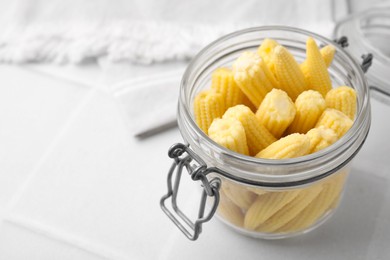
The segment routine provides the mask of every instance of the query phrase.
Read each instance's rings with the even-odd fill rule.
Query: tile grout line
[[[89,242],[68,232],[62,231],[58,229],[48,226],[33,220],[18,216],[13,215],[9,215],[3,220],[10,224],[18,227],[23,228],[50,239],[56,240],[83,251],[105,259],[125,260],[130,258],[124,255],[119,254],[112,249],[101,244]]]
[[[25,181],[21,184],[5,207],[3,213],[3,219],[18,201],[23,194],[24,191],[35,176],[42,165],[46,161],[47,157],[51,154],[53,149],[57,146],[57,144],[62,138],[77,117],[90,100],[96,91],[96,90],[92,89],[87,92],[82,100],[72,112],[53,139],[49,144],[40,158],[31,171],[28,175]],[[0,218],[1,221],[1,215]]]

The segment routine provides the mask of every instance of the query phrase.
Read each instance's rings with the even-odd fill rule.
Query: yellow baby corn
[[[252,102],[255,107],[258,107],[266,94],[268,92],[274,87],[273,81],[276,82],[276,79],[272,79],[272,73],[268,73],[263,69],[268,67],[267,66],[258,54],[253,52],[244,52],[233,64],[233,70],[234,78],[237,84],[242,91],[248,98]]]
[[[245,131],[240,121],[234,118],[227,118],[219,119],[219,118],[214,120],[209,129],[209,137],[220,145],[238,153],[248,155],[248,148],[246,140]],[[232,182],[224,181],[222,187],[225,195],[234,203],[239,207],[245,209],[249,208],[256,196],[255,194]]]
[[[246,189],[245,188],[244,186],[227,181],[224,181],[222,185],[222,189],[224,193],[233,203],[239,207],[244,210],[247,210],[251,205],[255,199],[257,195],[254,193]]]
[[[353,125],[353,121],[347,116],[343,113],[335,109],[329,108],[327,108],[322,114],[318,121],[316,125],[316,129],[320,126],[324,126],[325,127],[330,128],[335,131],[339,138],[343,136],[351,127]]]
[[[328,72],[327,67],[323,58],[320,52],[316,43],[313,38],[309,37],[306,43],[306,59],[305,64],[301,65],[300,67],[304,75],[309,88],[317,91],[321,93],[325,97],[326,93],[332,88],[330,76]]]
[[[206,90],[201,92],[195,97],[194,102],[194,109],[195,119],[197,124],[207,135],[208,129],[211,124],[215,118],[221,117],[224,112],[224,107],[223,96],[219,93],[218,93],[213,90]]]
[[[308,90],[301,93],[297,98],[295,102],[296,114],[294,119],[288,128],[286,132],[287,134],[296,133],[305,133],[315,126],[318,119],[326,108],[326,103],[324,98],[318,91]]]
[[[280,138],[286,129],[291,123],[294,119],[296,112],[295,106],[291,99],[285,91],[278,89],[274,89],[268,93],[261,104],[256,113],[256,116],[262,125],[264,125],[276,138]]]
[[[320,49],[320,52],[323,59],[326,65],[326,67],[329,67],[333,60],[336,49],[335,48],[333,45],[328,45]],[[301,68],[307,66],[306,61],[306,60],[300,64],[301,70],[303,69]]]
[[[317,128],[313,128],[305,134],[309,137],[310,141],[310,152],[308,153],[313,153],[323,149],[329,146],[334,143],[338,140],[338,135],[332,129],[324,127],[325,126],[320,126]]]
[[[258,158],[281,159],[293,158],[309,154],[310,144],[309,137],[303,134],[299,134],[295,133],[282,138],[268,146],[268,147],[260,151],[256,156]]]
[[[214,89],[216,92],[221,93],[224,98],[225,109],[234,106],[238,104],[242,104],[245,96],[244,94],[237,85],[234,79],[233,73],[230,69],[226,68],[219,68],[213,72],[212,76],[212,80],[211,89]]]
[[[321,48],[320,52],[323,59],[326,65],[326,67],[329,67],[333,60],[336,49],[335,48],[333,45],[328,45],[322,48]]]
[[[274,66],[274,72],[282,90],[286,91],[288,95],[291,99],[295,100],[299,94],[307,89],[306,84],[305,77],[300,69],[298,64],[293,56],[287,49],[280,45],[279,45],[274,48],[272,59]]]
[[[248,229],[254,230],[256,229],[278,211],[294,199],[296,198],[299,193],[298,189],[293,191],[275,192],[270,192],[263,195],[258,196],[246,213],[244,220],[244,227]]]
[[[244,215],[241,209],[231,201],[229,199],[224,192],[222,188],[220,191],[220,201],[218,205],[218,214],[219,214],[225,219],[231,223],[242,228],[244,220]]]
[[[323,186],[323,189],[319,195],[299,214],[284,226],[277,230],[279,232],[292,232],[304,229],[312,225],[324,215],[331,207],[334,203],[335,200],[338,200],[344,184],[345,176],[344,174],[340,174],[331,177],[331,181],[326,182]]]
[[[336,109],[342,112],[346,115],[351,119],[353,120],[355,116],[357,107],[357,104],[356,93],[354,89],[350,87],[346,86],[340,86],[329,91],[327,94],[325,98],[327,107]]]
[[[279,45],[276,41],[272,39],[267,38],[265,39],[264,39],[262,43],[259,47],[257,51],[257,52],[261,57],[267,65],[269,69],[273,72],[274,72],[274,66],[272,58],[273,51],[275,47]]]
[[[257,231],[264,232],[273,232],[283,226],[290,221],[296,216],[318,196],[322,190],[322,185],[315,185],[301,190],[299,193],[294,199],[283,207],[278,211],[271,217],[257,228]]]
[[[208,134],[211,139],[220,145],[235,152],[247,155],[249,154],[248,149],[247,141],[244,128],[239,120],[232,118],[222,118],[224,119],[216,118],[212,123],[208,130]]]
[[[243,126],[245,130],[246,137],[250,155],[254,155],[277,140],[264,126],[263,127],[260,123],[253,112],[247,107],[243,105],[238,105],[228,109],[224,114],[223,119],[232,118],[239,120]]]

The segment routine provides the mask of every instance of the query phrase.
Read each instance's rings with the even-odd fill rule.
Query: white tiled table
[[[255,240],[235,233],[215,219],[205,225],[198,242],[189,242],[161,211],[159,207],[159,200],[166,190],[166,173],[171,163],[166,153],[171,144],[182,140],[178,129],[173,129],[140,141],[130,135],[115,99],[101,88],[119,78],[113,77],[95,67],[57,69],[49,66],[18,67],[14,66],[0,66],[0,259],[190,259],[386,259],[390,253],[390,186],[389,163],[390,141],[388,137],[390,107],[372,100],[373,119],[370,134],[363,148],[355,160],[342,205],[331,220],[314,232],[292,239],[276,241]],[[190,192],[187,208],[196,202],[195,190]],[[135,75],[136,67],[128,70]]]

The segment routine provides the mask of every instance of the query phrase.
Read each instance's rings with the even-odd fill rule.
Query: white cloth
[[[230,0],[222,1],[192,1],[170,0],[157,1],[149,0],[101,0],[97,1],[59,0],[18,0],[0,13],[0,62],[35,62],[80,63],[105,57],[112,61],[128,61],[145,64],[170,60],[187,60],[208,43],[222,35],[240,28],[256,25],[273,24],[285,24],[316,30],[319,25],[330,30],[335,8],[333,0],[325,1],[296,0],[292,1],[277,0],[245,1]],[[343,9],[343,1],[337,1],[338,10]]]
[[[134,136],[145,137],[175,125],[176,121],[176,109],[178,101],[179,87],[183,70],[176,70],[161,74],[135,80],[124,81],[112,88],[114,95],[119,101],[128,122],[129,129]]]

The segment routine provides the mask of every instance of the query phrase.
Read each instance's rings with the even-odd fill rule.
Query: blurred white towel
[[[345,1],[337,1],[337,9],[335,0],[322,1],[300,0],[285,1],[281,0],[250,0],[246,1],[230,0],[221,1],[213,0],[188,1],[176,0],[99,0],[95,1],[63,0],[19,0],[7,3],[8,7],[0,11],[0,62],[37,62],[78,63],[94,60],[105,57],[112,61],[128,61],[145,64],[170,60],[187,60],[208,43],[220,36],[234,30],[252,25],[283,24],[315,29],[319,26],[330,31],[335,13],[344,10]]]

